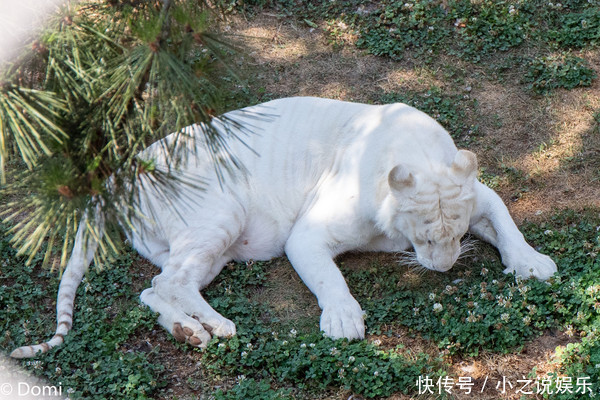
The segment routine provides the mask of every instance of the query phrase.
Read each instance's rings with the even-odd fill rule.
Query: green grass
[[[148,309],[137,304],[137,294],[131,292],[131,278],[128,272],[132,262],[131,255],[126,254],[101,272],[90,272],[78,290],[75,312],[75,328],[67,337],[63,346],[35,359],[22,362],[23,367],[59,387],[72,398],[120,398],[145,399],[161,385],[159,381],[163,367],[153,362],[154,353],[127,350],[127,341],[137,341],[141,331],[153,329],[155,317]],[[0,227],[0,259],[2,263],[0,278],[0,318],[3,334],[0,345],[4,352],[8,353],[16,347],[48,340],[55,328],[55,314],[51,305],[56,296],[57,288],[56,276],[48,271],[39,267],[40,259],[35,267],[25,266],[25,259],[18,257],[8,243],[10,236]]]
[[[389,328],[397,324],[437,344],[443,354],[475,355],[482,351],[505,353],[515,351],[546,330],[558,328],[582,337],[581,342],[571,344],[557,356],[561,361],[559,373],[572,377],[591,377],[594,393],[600,393],[598,360],[600,317],[600,215],[597,209],[581,213],[562,211],[541,224],[525,223],[524,234],[543,252],[552,256],[559,266],[559,273],[547,283],[530,280],[523,281],[501,273],[502,268],[494,252],[484,245],[479,246],[478,260],[456,267],[449,274],[432,274],[422,281],[405,280],[406,268],[397,266],[373,264],[365,269],[342,268],[351,289],[367,313],[368,334],[391,335]],[[415,394],[415,383],[419,376],[439,377],[448,374],[443,358],[434,359],[402,349],[365,341],[330,340],[314,329],[298,332],[293,321],[278,321],[272,308],[277,305],[252,301],[254,291],[269,286],[269,262],[226,269],[205,293],[213,306],[233,320],[238,328],[238,335],[229,339],[214,339],[206,350],[194,350],[180,345],[181,352],[198,352],[207,380],[229,382],[214,393],[216,399],[251,399],[310,398],[329,390],[346,390],[368,398],[384,398],[398,392]],[[71,398],[161,398],[163,367],[158,361],[159,346],[148,352],[135,344],[155,327],[155,316],[137,302],[137,293],[132,292],[131,264],[134,256],[126,254],[102,273],[90,272],[78,293],[74,328],[62,347],[32,361],[22,361],[23,367],[70,392]],[[17,346],[46,339],[54,327],[51,299],[56,296],[56,280],[53,274],[35,267],[27,267],[8,245],[6,232],[2,231],[0,246],[2,273],[0,280],[0,318],[4,331],[0,346],[7,353]]]
[[[363,2],[355,0],[344,0],[309,2],[276,1],[246,1],[242,9],[246,11],[268,6],[285,15],[297,18],[299,22],[321,27],[337,47],[344,40],[340,40],[343,33],[352,33],[356,38],[354,44],[372,54],[397,60],[412,59],[419,63],[435,63],[445,56],[446,61],[456,58],[472,64],[495,65],[494,57],[501,55],[502,68],[506,70],[523,70],[523,56],[527,59],[527,72],[530,76],[526,83],[538,91],[546,92],[545,88],[587,86],[595,76],[588,71],[574,73],[570,67],[571,61],[551,74],[550,82],[556,82],[556,86],[543,84],[539,87],[536,83],[547,79],[537,77],[545,70],[554,68],[544,60],[553,60],[555,51],[570,52],[597,47],[600,42],[600,3],[596,0],[580,0],[557,2],[538,0],[475,1],[467,0],[450,0],[444,8],[442,2],[425,0],[383,0],[370,3],[366,8]],[[342,22],[345,29],[339,27]]]
[[[238,267],[219,277],[206,294],[216,309],[231,317],[238,327],[238,335],[229,339],[214,339],[208,349],[202,353],[206,368],[219,374],[225,371],[234,376],[242,375],[248,378],[287,385],[309,391],[321,391],[331,386],[345,388],[370,398],[390,395],[395,392],[410,392],[417,377],[423,374],[433,374],[433,365],[424,355],[415,355],[414,359],[397,353],[394,349],[381,349],[364,341],[334,340],[324,337],[319,331],[301,332],[270,317],[270,305],[248,302],[257,284],[270,284],[265,280],[268,273],[265,263],[258,263],[248,267]],[[229,287],[236,288],[230,291],[224,290]],[[232,279],[238,283],[232,285]]]
[[[568,54],[559,56],[541,57],[527,61],[527,72],[523,80],[528,83],[528,87],[538,93],[542,94],[558,88],[572,89],[578,87],[590,87],[597,74],[590,67],[589,63],[584,59]]]

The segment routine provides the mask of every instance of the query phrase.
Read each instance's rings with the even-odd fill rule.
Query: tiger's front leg
[[[503,273],[515,273],[523,277],[534,277],[541,280],[548,280],[557,270],[556,264],[551,258],[538,252],[528,244],[512,219],[506,207],[499,196],[492,190],[478,181],[475,186],[476,198],[476,205],[471,217],[469,230],[477,236],[495,246],[500,252],[502,261],[506,268]]]
[[[327,240],[327,234],[322,226],[318,227],[311,227],[307,224],[300,223],[293,229],[285,247],[285,252],[292,265],[302,280],[317,298],[322,313],[320,321],[320,329],[333,338],[363,339],[365,335],[365,330],[363,312],[359,304],[351,294],[342,274],[333,260],[335,255]]]

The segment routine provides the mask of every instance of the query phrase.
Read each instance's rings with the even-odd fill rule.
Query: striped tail
[[[79,226],[70,260],[69,261],[61,279],[57,297],[57,328],[54,336],[47,342],[35,345],[19,347],[9,355],[14,358],[30,358],[41,352],[45,353],[55,346],[61,345],[64,341],[64,336],[68,333],[72,326],[74,302],[77,289],[89,267],[98,246],[98,242],[92,237],[92,234],[84,235],[87,228],[88,219],[84,216]],[[102,218],[99,214],[95,221],[98,224],[103,224]],[[97,231],[100,236],[103,230],[102,227]],[[85,235],[87,238],[87,245],[84,246]]]

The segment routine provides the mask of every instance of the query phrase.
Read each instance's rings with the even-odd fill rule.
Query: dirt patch
[[[316,298],[304,284],[287,259],[283,258],[272,260],[268,268],[267,274],[268,280],[265,287],[259,288],[253,293],[252,300],[263,303],[271,304],[272,316],[286,326],[290,326],[301,332],[305,332],[313,330],[318,331],[320,311]]]
[[[412,89],[424,88],[426,71],[416,68],[410,62],[405,65],[379,57],[372,56],[352,46],[334,47],[321,30],[301,26],[288,19],[265,13],[258,16],[251,21],[236,20],[232,25],[235,32],[245,37],[244,46],[256,69],[256,76],[250,80],[254,87],[275,98],[293,96],[315,96],[361,102],[371,102],[382,93]]]
[[[491,84],[483,90],[478,98],[482,114],[494,116],[495,120],[486,125],[486,135],[479,146],[478,152],[488,165],[513,168],[521,172],[525,178],[520,184],[526,188],[517,201],[513,201],[515,186],[502,187],[499,191],[518,220],[541,212],[548,213],[555,209],[573,208],[581,209],[587,206],[599,206],[600,185],[594,184],[600,177],[597,163],[592,162],[599,150],[594,114],[600,107],[600,85],[596,82],[593,88],[558,92],[550,98],[523,97],[520,90],[510,90]]]
[[[549,331],[526,345],[519,352],[507,354],[484,353],[476,357],[455,357],[450,360],[451,373],[455,376],[458,382],[458,377],[472,377],[475,384],[472,389],[480,399],[520,399],[523,395],[517,391],[532,391],[536,393],[535,380],[547,378],[547,373],[556,369],[555,352],[558,347],[577,341],[561,332],[555,331]],[[459,390],[456,394],[456,399],[471,399],[473,395],[467,395]],[[535,395],[529,398],[543,399],[542,395]],[[529,379],[533,382],[528,387],[524,387]],[[532,371],[536,372],[532,376]]]

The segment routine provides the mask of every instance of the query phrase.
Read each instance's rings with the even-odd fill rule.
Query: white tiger
[[[555,263],[528,245],[499,197],[475,178],[478,170],[476,156],[469,151],[457,149],[448,133],[429,116],[405,104],[369,105],[316,98],[281,99],[228,113],[227,117],[251,124],[254,132],[243,144],[231,138],[227,146],[245,166],[220,183],[203,140],[197,140],[197,155],[182,165],[182,173],[201,176],[206,183],[206,191],[188,189],[175,200],[174,206],[163,203],[150,187],[141,187],[147,199],[140,207],[141,213],[153,215],[154,222],[140,223],[129,239],[139,252],[163,270],[141,294],[141,301],[159,314],[158,322],[178,340],[199,347],[205,347],[212,336],[228,336],[236,334],[235,324],[215,311],[200,294],[230,260],[267,260],[285,253],[300,277],[317,298],[322,311],[319,327],[332,338],[364,339],[365,331],[362,311],[333,260],[336,255],[351,250],[398,252],[414,248],[418,262],[430,270],[448,271],[459,257],[461,237],[469,231],[497,247],[508,272],[547,280],[557,269]],[[82,243],[82,221],[70,260],[61,280],[57,303],[57,328],[55,336],[44,344],[18,348],[11,355],[18,358],[33,356],[61,343],[71,327],[75,292],[92,259],[97,243],[90,244],[84,254]],[[159,164],[165,161],[164,146],[153,144],[142,156]],[[201,136],[199,126],[185,128],[189,134]],[[223,131],[218,118],[212,125]],[[271,119],[254,117],[269,114]]]

